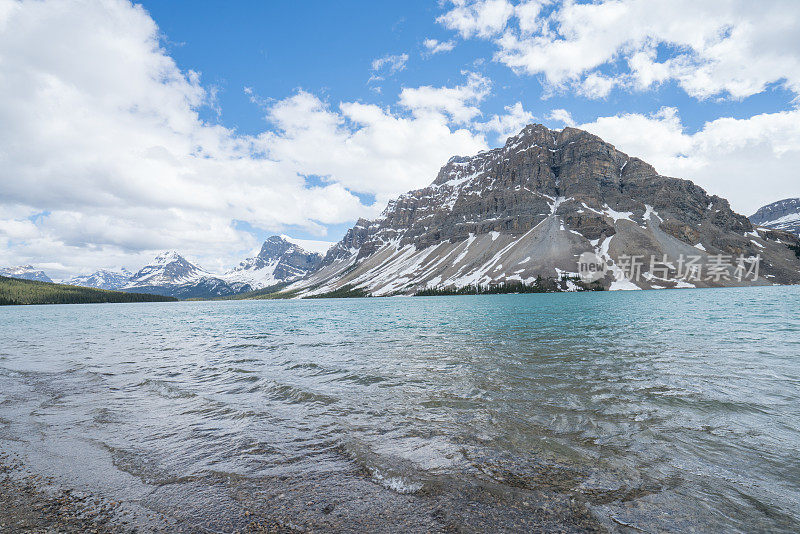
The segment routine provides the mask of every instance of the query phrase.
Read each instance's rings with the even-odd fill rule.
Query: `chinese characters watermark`
[[[759,277],[761,259],[760,255],[755,256],[711,255],[681,255],[672,262],[667,255],[646,257],[642,255],[621,255],[612,267],[608,261],[593,253],[587,251],[578,259],[578,273],[583,281],[589,283],[600,280],[610,271],[620,274],[626,279],[635,282],[646,280],[678,280],[688,282],[711,282],[718,283],[730,281],[756,281]]]

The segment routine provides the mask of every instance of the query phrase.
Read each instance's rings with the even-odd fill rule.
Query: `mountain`
[[[89,275],[76,276],[65,283],[71,285],[87,287],[110,290],[115,290],[125,287],[133,275],[127,269],[123,268],[119,271],[101,269]]]
[[[167,251],[155,257],[153,262],[143,267],[131,277],[126,287],[165,286],[179,285],[197,280],[210,274],[187,260],[175,251]]]
[[[174,297],[183,299],[192,298],[206,298],[230,295],[249,290],[249,286],[238,284],[231,284],[196,265],[192,263],[175,251],[167,251],[155,257],[152,262],[133,274],[121,290],[128,292],[139,292]]]
[[[24,265],[22,266],[12,267],[0,269],[0,276],[8,277],[26,280],[31,280],[45,282],[53,282],[42,270],[36,270],[32,265]]]
[[[453,157],[443,168],[430,186],[401,195],[375,221],[361,220],[328,252],[318,271],[286,288],[295,296],[311,296],[349,290],[368,295],[411,294],[431,288],[489,287],[504,284],[536,284],[538,279],[570,281],[581,275],[605,289],[638,289],[800,283],[800,263],[793,247],[800,247],[800,239],[787,233],[773,230],[756,230],[748,218],[733,212],[725,199],[710,195],[690,181],[659,175],[650,164],[621,152],[595,135],[572,127],[553,131],[541,125],[529,125],[499,148],[468,157]]]
[[[132,276],[121,288],[125,291],[136,291],[185,299],[192,298],[212,298],[229,296],[295,280],[313,271],[321,264],[322,258],[320,254],[307,252],[301,247],[277,236],[273,236],[266,240],[257,256],[245,260],[232,270],[224,274],[213,274],[192,263],[174,251],[164,252]]]
[[[265,241],[257,257],[246,259],[235,268],[222,276],[227,282],[246,284],[253,290],[260,289],[300,278],[316,270],[322,262],[322,255],[315,253],[309,252],[279,236],[272,236]]]
[[[750,217],[751,223],[761,227],[786,231],[794,234],[800,236],[800,198],[792,198],[770,204],[759,209],[755,214]]]

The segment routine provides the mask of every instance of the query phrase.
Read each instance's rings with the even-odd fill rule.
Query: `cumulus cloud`
[[[464,39],[475,36],[482,37],[490,37],[502,31],[505,27],[508,20],[514,12],[514,8],[511,3],[506,0],[452,0],[453,8],[436,20],[449,29],[458,31]]]
[[[423,86],[416,88],[404,88],[400,95],[400,105],[410,110],[416,117],[437,116],[445,115],[457,124],[465,125],[481,114],[478,104],[484,100],[490,93],[492,84],[489,79],[477,73],[467,73],[467,83],[453,87],[441,87]]]
[[[503,144],[507,138],[518,133],[527,125],[533,122],[535,118],[531,112],[525,110],[519,101],[513,105],[505,107],[506,114],[502,115],[493,115],[488,121],[481,123],[477,123],[475,126],[478,131],[482,131],[488,133],[495,132],[498,144]]]
[[[237,221],[271,232],[299,228],[324,236],[325,227],[375,213],[382,205],[364,205],[357,194],[373,194],[380,201],[431,181],[442,163],[455,153],[471,153],[487,147],[483,135],[453,124],[465,115],[474,116],[469,104],[458,105],[458,97],[474,103],[479,84],[470,78],[463,88],[424,88],[428,95],[451,95],[435,104],[409,90],[399,113],[354,102],[328,103],[304,91],[279,102],[259,99],[251,88],[246,91],[266,112],[275,129],[250,137],[200,119],[198,112],[204,106],[214,106],[213,92],[202,85],[200,73],[180,70],[160,45],[158,27],[144,9],[125,0],[67,0],[56,2],[4,2],[0,11],[0,95],[0,264],[33,263],[59,265],[63,275],[121,264],[134,269],[160,249],[176,248],[199,259],[207,268],[237,263],[242,253],[258,245]],[[404,56],[378,65],[385,73],[402,68]]]
[[[575,126],[576,122],[574,120],[570,112],[564,109],[554,109],[548,114],[547,119],[564,124],[566,126]]]
[[[301,92],[295,96],[280,102],[271,109],[268,117],[276,126],[276,131],[264,132],[255,142],[272,159],[278,160],[295,174],[323,176],[324,180],[346,189],[375,195],[378,200],[372,211],[382,209],[386,201],[401,192],[427,184],[446,160],[455,153],[472,153],[487,147],[482,137],[466,129],[450,129],[451,115],[460,116],[463,104],[459,105],[457,98],[430,101],[423,98],[401,99],[401,103],[412,111],[412,117],[395,115],[379,106],[352,102],[340,104],[335,110],[311,93]],[[471,96],[449,88],[426,88],[432,94],[457,92],[463,99]]]
[[[747,0],[722,0],[715,2],[698,2],[694,0],[601,0],[594,2],[523,0],[513,6],[506,1],[460,0],[451,3],[451,9],[437,20],[465,38],[477,37],[493,41],[498,48],[494,58],[520,74],[541,75],[552,88],[574,88],[586,97],[603,98],[615,87],[646,89],[666,81],[674,81],[690,95],[699,99],[721,97],[738,99],[762,92],[768,85],[779,83],[800,96],[800,4],[794,0],[773,0],[756,4]],[[613,67],[613,76],[602,72],[605,67]]]
[[[428,55],[434,55],[440,53],[448,52],[453,50],[455,46],[455,41],[451,40],[446,41],[442,42],[435,39],[426,39],[423,43],[424,46]]]

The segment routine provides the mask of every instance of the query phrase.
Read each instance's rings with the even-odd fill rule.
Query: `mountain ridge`
[[[223,280],[248,284],[252,290],[257,290],[302,277],[316,270],[323,258],[320,254],[307,251],[298,245],[281,236],[271,236],[263,244],[258,255],[243,261],[236,267],[222,275]]]
[[[44,271],[36,269],[31,265],[22,265],[13,267],[0,268],[0,276],[19,279],[53,283],[49,276],[46,275]]]
[[[769,204],[761,208],[749,218],[754,224],[766,228],[786,231],[794,234],[800,237],[800,198],[789,198]]]
[[[76,276],[64,282],[66,284],[100,289],[115,290],[122,288],[128,283],[133,274],[125,268],[121,268],[119,271],[107,269],[100,269],[88,275],[82,275]]]
[[[361,218],[326,255],[318,272],[288,287],[299,296],[314,296],[350,286],[373,295],[410,294],[426,289],[515,282],[531,283],[539,276],[555,279],[576,274],[581,253],[597,255],[605,273],[600,282],[608,289],[677,288],[800,282],[800,268],[792,251],[776,234],[756,231],[748,218],[734,212],[726,199],[709,194],[691,181],[659,175],[650,164],[622,152],[593,134],[577,129],[550,130],[542,125],[529,125],[502,146],[470,157],[453,157],[444,165],[429,186],[400,195],[372,222]],[[669,274],[669,267],[678,274],[673,260],[660,278],[650,266],[640,270],[645,279],[630,280],[623,270],[622,258],[639,255],[651,258],[699,256],[705,262],[720,254],[749,261],[763,258],[764,276],[757,280],[682,280]],[[737,266],[731,264],[724,277],[736,274]]]

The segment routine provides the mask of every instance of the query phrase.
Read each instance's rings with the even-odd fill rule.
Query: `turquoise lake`
[[[433,531],[449,527],[478,532],[557,528],[630,532],[798,532],[800,526],[800,287],[526,295],[0,307],[0,450],[18,454],[32,471],[56,477],[64,486],[89,489],[136,510],[167,512],[184,522],[213,530],[217,524],[236,524],[239,508],[256,504],[294,525],[357,531]]]

